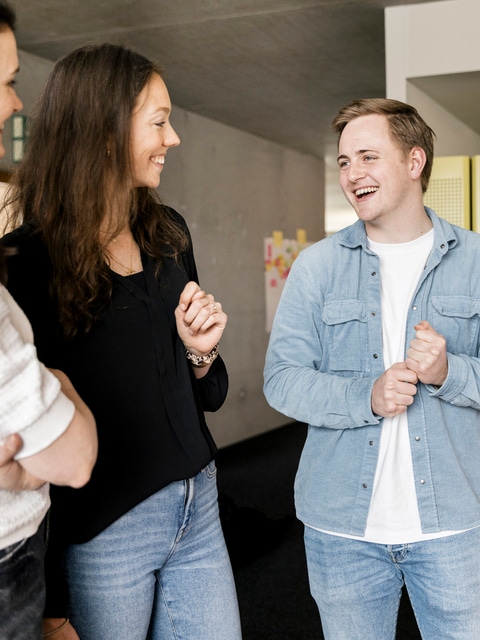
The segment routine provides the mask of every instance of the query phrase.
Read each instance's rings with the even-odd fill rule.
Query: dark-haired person
[[[238,640],[241,632],[233,577],[219,519],[215,462],[216,448],[204,418],[204,411],[215,411],[223,404],[228,388],[228,375],[217,348],[228,318],[219,302],[199,287],[190,234],[182,216],[160,203],[156,191],[168,152],[180,142],[170,122],[171,102],[159,68],[140,54],[118,45],[83,46],[57,62],[36,107],[26,155],[12,179],[14,198],[12,206],[24,223],[4,239],[18,251],[9,261],[9,289],[31,321],[39,355],[47,365],[65,371],[95,416],[99,440],[98,460],[89,484],[75,492],[58,487],[52,489],[51,535],[47,556],[47,604],[44,631],[55,631],[55,639],[73,638],[74,628],[81,640],[163,640],[179,637],[198,640]],[[66,586],[53,584],[55,559],[63,566]]]
[[[6,262],[7,250],[0,244],[0,438],[1,446],[0,489],[0,640],[39,640],[43,638],[42,618],[45,601],[44,556],[46,514],[50,504],[48,482],[79,487],[88,481],[96,458],[97,442],[93,416],[78,396],[67,377],[60,371],[49,371],[37,358],[31,327],[25,315],[4,286],[7,277]],[[15,92],[14,80],[19,67],[14,33],[15,14],[9,5],[0,1],[0,131],[10,115],[23,107]],[[6,154],[0,132],[0,156]]]
[[[479,273],[480,235],[448,223],[422,204],[431,173],[435,134],[412,106],[389,99],[356,100],[341,109],[332,123],[338,137],[338,162],[341,188],[360,220],[301,253],[289,275],[274,323],[265,365],[265,393],[270,404],[285,415],[310,424],[296,479],[296,510],[305,527],[305,542],[311,591],[319,608],[326,640],[393,640],[402,586],[406,586],[423,640],[478,640],[480,634],[480,283]]]

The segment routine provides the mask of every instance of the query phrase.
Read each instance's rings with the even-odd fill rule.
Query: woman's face
[[[11,30],[8,28],[0,32],[0,157],[5,156],[5,149],[3,145],[3,130],[5,122],[13,113],[22,109],[24,106],[16,94],[14,87],[14,79],[19,67],[15,36]]]
[[[171,110],[171,103],[167,89],[163,79],[155,72],[137,98],[132,116],[130,140],[130,148],[132,161],[133,179],[132,187],[142,187],[157,188],[160,182],[160,175],[164,165],[166,154],[169,148],[180,145],[180,140],[169,121]]]

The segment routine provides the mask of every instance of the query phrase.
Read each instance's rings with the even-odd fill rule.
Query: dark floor
[[[243,640],[324,640],[316,606],[309,592],[303,542],[303,526],[295,517],[293,498],[293,484],[300,454],[306,435],[306,425],[295,423],[221,450],[217,459],[221,512],[235,575],[242,622]],[[398,621],[397,640],[421,640],[408,600],[405,596],[402,600]]]

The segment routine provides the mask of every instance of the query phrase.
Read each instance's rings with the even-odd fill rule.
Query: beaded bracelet
[[[212,363],[218,356],[218,343],[210,352],[202,356],[198,356],[187,350],[185,350],[185,355],[188,360],[196,367],[204,367]]]

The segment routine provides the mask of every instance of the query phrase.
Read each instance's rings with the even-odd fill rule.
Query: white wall
[[[291,422],[268,406],[263,396],[263,368],[268,335],[265,331],[265,298],[264,294],[263,241],[274,229],[283,231],[285,237],[295,237],[297,227],[306,229],[308,240],[318,240],[324,236],[324,160],[302,154],[263,139],[173,106],[172,122],[182,141],[180,147],[168,151],[160,189],[162,200],[174,207],[185,216],[193,236],[195,252],[202,286],[220,301],[229,316],[229,322],[221,344],[221,352],[227,364],[230,378],[230,393],[224,406],[219,412],[206,416],[218,445],[224,446]],[[28,113],[52,66],[51,62],[20,52],[21,71],[18,77],[18,92],[25,105],[24,113]]]
[[[430,76],[468,72],[480,70],[480,40],[478,36],[478,27],[480,23],[480,2],[476,0],[444,0],[414,5],[390,7],[385,9],[386,59],[386,75],[387,97],[408,102],[416,107],[422,116],[436,133],[436,155],[474,155],[480,153],[480,136],[410,83],[409,79]]]
[[[480,154],[480,136],[461,121],[443,108],[430,97],[411,83],[407,82],[407,102],[415,106],[419,112],[436,134],[435,147],[435,154],[439,156],[461,155],[472,156]]]

